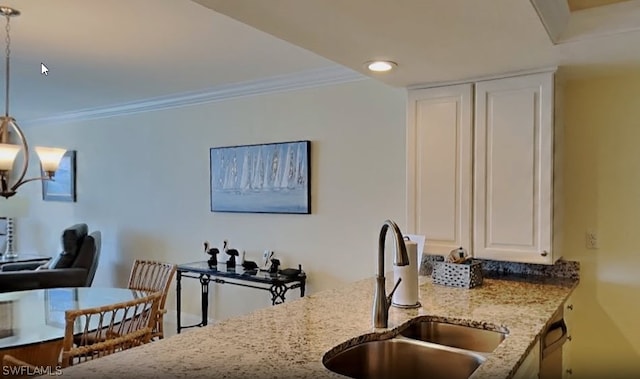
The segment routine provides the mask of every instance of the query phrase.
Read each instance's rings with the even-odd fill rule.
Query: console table
[[[288,290],[300,288],[300,298],[305,295],[306,275],[303,271],[296,276],[289,276],[257,270],[245,270],[240,266],[236,266],[236,269],[227,270],[225,264],[220,264],[220,270],[216,266],[210,267],[206,260],[178,265],[176,273],[177,309],[177,333],[186,328],[206,326],[208,321],[208,303],[209,283],[229,284],[269,291],[271,297],[272,305],[283,303]],[[201,303],[202,321],[196,325],[181,326],[181,281],[182,277],[198,279],[201,285]]]

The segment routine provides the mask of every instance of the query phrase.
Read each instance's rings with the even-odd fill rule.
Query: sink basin
[[[410,338],[463,349],[486,353],[492,352],[505,338],[505,333],[487,330],[466,326],[430,320],[420,320],[411,324],[405,329],[400,332],[400,335]]]
[[[412,378],[449,379],[468,378],[479,365],[486,359],[482,356],[471,352],[464,352],[442,346],[436,346],[416,341],[404,339],[390,339],[384,340],[365,342],[342,351],[331,357],[323,359],[324,366],[333,372],[353,378]]]

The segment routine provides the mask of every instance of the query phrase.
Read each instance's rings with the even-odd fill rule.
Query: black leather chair
[[[46,269],[36,269],[33,264],[16,263],[3,265],[0,274],[0,292],[62,287],[91,287],[99,261],[101,244],[101,233],[97,230],[88,235],[88,228],[86,224],[76,224],[64,230],[62,237],[63,251],[51,261]]]

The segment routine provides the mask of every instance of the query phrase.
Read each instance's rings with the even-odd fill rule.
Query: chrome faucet
[[[388,328],[388,312],[391,305],[393,295],[402,279],[399,278],[391,292],[388,296],[386,295],[384,269],[385,253],[385,241],[387,230],[391,227],[396,243],[396,252],[394,260],[394,265],[401,266],[409,265],[409,260],[402,234],[396,223],[390,220],[386,220],[381,229],[379,237],[378,262],[378,271],[376,279],[376,285],[373,306],[373,323],[375,328]]]

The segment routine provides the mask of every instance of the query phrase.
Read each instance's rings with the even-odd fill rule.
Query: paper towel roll
[[[404,307],[408,308],[421,306],[418,300],[418,262],[417,243],[412,241],[408,241],[404,241],[409,259],[409,265],[405,266],[394,266],[394,283],[397,282],[398,278],[403,278],[392,298],[392,305],[399,307]]]

